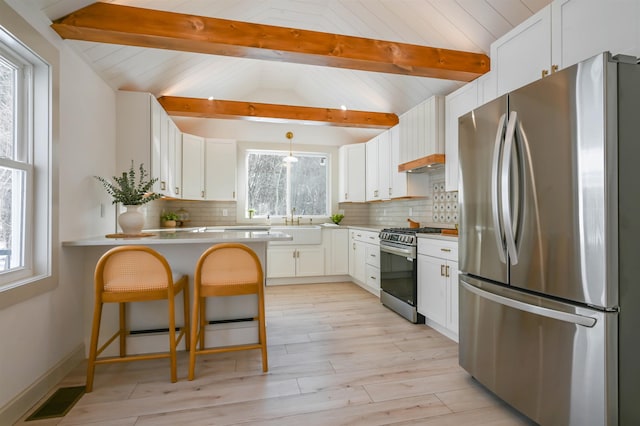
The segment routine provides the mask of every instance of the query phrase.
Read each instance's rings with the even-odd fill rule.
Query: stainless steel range
[[[382,304],[396,312],[413,323],[425,323],[424,315],[417,313],[417,233],[441,233],[441,228],[422,227],[424,228],[393,228],[383,229],[380,233],[380,262],[381,284],[380,300]]]

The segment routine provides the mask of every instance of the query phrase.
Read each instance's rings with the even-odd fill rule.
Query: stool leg
[[[190,332],[191,324],[190,326],[189,303],[189,288],[188,281],[183,290],[183,302],[184,320],[183,318],[184,324],[184,333],[183,337],[185,342],[185,350],[188,351],[190,350],[191,338]]]
[[[262,364],[263,372],[267,372],[268,370],[267,345],[266,336],[266,330],[265,311],[264,300],[259,296],[259,341],[261,346],[262,358]]]
[[[126,338],[127,334],[126,317],[126,303],[119,303],[119,325],[120,329],[119,330],[120,352],[120,357],[126,357]]]
[[[102,310],[102,302],[96,299],[95,303],[91,338],[87,372],[86,386],[85,393],[93,392],[92,391],[95,369],[95,362],[97,355],[97,350]]]
[[[173,383],[177,382],[177,373],[176,350],[176,335],[175,312],[175,295],[170,292],[168,300],[169,308],[169,336],[170,358],[171,382]]]
[[[199,290],[197,283],[194,287],[194,292],[192,312],[191,331],[190,335],[189,366],[189,371],[188,380],[193,380],[195,371],[195,362],[200,321],[199,320],[200,303]]]
[[[206,304],[207,302],[205,297],[200,297],[200,315],[199,338],[199,347],[201,351],[205,348],[205,344],[206,314]]]

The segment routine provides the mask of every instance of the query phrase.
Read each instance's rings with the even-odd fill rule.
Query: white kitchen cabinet
[[[425,238],[419,238],[418,243],[418,312],[425,316],[426,324],[457,341],[458,335],[458,246],[457,241],[444,240]]]
[[[442,154],[444,151],[444,96],[433,96],[400,116],[399,118],[400,156],[400,163],[404,163],[435,154]]]
[[[175,173],[175,151],[170,151],[169,144],[169,126],[170,118],[155,98],[149,93],[138,92],[118,91],[116,98],[116,166],[118,171],[128,171],[133,161],[136,171],[141,162],[149,172],[151,177],[159,179],[151,190],[155,192],[170,196],[176,196],[174,181],[170,176]]]
[[[506,93],[558,70],[572,65],[604,51],[609,51],[614,54],[640,55],[640,32],[638,24],[640,4],[637,0],[618,0],[612,1],[590,0],[556,0],[538,12],[493,43],[491,47],[491,61],[496,80],[496,96]]]
[[[358,230],[351,229],[350,234],[351,244],[352,250],[349,256],[350,268],[350,274],[354,282],[375,295],[379,295],[380,289],[380,271],[379,248],[379,240],[378,233],[373,231]]]
[[[325,250],[325,275],[349,275],[349,230],[345,228],[323,228],[323,243]]]
[[[237,153],[235,140],[206,138],[205,143],[205,155],[204,174],[205,180],[204,187],[206,200],[227,201],[235,201],[237,192],[236,167],[236,163]]]
[[[497,96],[501,95],[542,77],[543,70],[549,72],[551,65],[551,6],[549,5],[527,19],[519,25],[491,44],[491,63],[492,71],[496,73],[497,89]]]
[[[459,89],[446,96],[445,102],[446,120],[445,145],[445,153],[446,157],[445,166],[445,181],[446,191],[458,191],[458,174],[459,170],[458,149],[458,118],[472,110],[478,106],[478,83],[474,81],[463,86]]]
[[[354,144],[344,145],[339,148],[339,202],[364,202],[366,191],[365,181],[366,171],[366,148],[364,143]]]
[[[305,277],[314,276],[323,276],[325,273],[324,262],[324,248],[320,245],[311,245],[307,246],[286,246],[268,247],[267,258],[267,278]]]
[[[366,158],[365,165],[366,163],[366,201],[374,201],[387,200],[391,198],[391,172],[392,170],[390,146],[390,131],[385,131],[365,144]]]
[[[182,159],[183,163],[182,176],[183,199],[200,200],[205,200],[204,176],[205,158],[205,145],[204,138],[189,134],[183,133],[182,138]]]
[[[174,122],[170,119],[167,120],[168,134],[168,170],[167,195],[176,198],[182,198],[182,133]]]

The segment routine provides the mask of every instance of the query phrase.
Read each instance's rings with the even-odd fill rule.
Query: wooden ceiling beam
[[[482,54],[326,33],[176,13],[97,2],[53,22],[52,27],[62,38],[125,45],[286,62],[342,68],[463,81],[471,81],[490,70],[490,59]]]
[[[254,121],[283,123],[293,121],[299,121],[305,124],[327,125],[329,126],[386,129],[395,126],[399,121],[396,114],[322,108],[235,101],[166,96],[157,99],[169,115],[191,117],[227,119],[237,119]]]

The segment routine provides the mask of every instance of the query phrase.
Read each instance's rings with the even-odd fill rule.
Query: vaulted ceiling
[[[84,41],[66,40],[113,89],[151,92],[156,96],[170,96],[268,103],[324,108],[339,108],[344,105],[353,110],[401,114],[433,95],[449,93],[464,84],[459,81],[256,59],[215,55]],[[550,0],[111,0],[106,3],[307,30],[463,51],[488,54],[491,43],[550,2]],[[94,0],[28,0],[53,21],[90,4]]]

